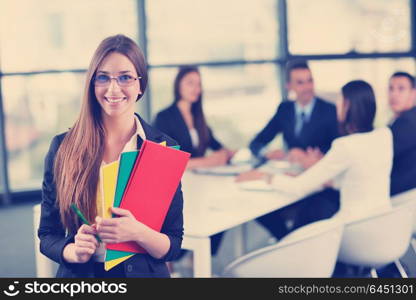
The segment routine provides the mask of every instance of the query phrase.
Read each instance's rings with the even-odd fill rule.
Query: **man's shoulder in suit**
[[[413,122],[414,123],[416,123],[416,107],[414,107],[402,113],[400,117],[398,118],[406,119]]]
[[[317,97],[316,98],[316,103],[315,101],[316,109],[317,109],[323,114],[335,114],[336,116],[336,109],[335,105],[327,100]],[[294,109],[295,101],[291,100],[285,100],[280,103],[280,104],[278,108],[278,111],[285,112],[289,110],[293,110]]]
[[[294,107],[295,101],[286,99],[284,99],[279,105],[277,111],[281,111],[292,110]]]
[[[336,110],[336,108],[334,104],[329,101],[322,98],[316,97],[316,104],[325,109],[332,110]]]
[[[411,131],[413,132],[416,127],[416,107],[414,107],[404,112],[389,126],[392,130],[393,132],[393,136],[397,131],[401,131],[403,130],[407,131]]]

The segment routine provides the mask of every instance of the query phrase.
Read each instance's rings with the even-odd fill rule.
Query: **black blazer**
[[[275,114],[266,126],[251,142],[249,147],[253,154],[257,156],[262,148],[272,141],[278,133],[283,133],[283,139],[289,149],[297,147],[305,150],[307,147],[319,147],[322,152],[326,153],[329,149],[333,140],[338,136],[338,124],[337,120],[336,109],[334,105],[316,97],[316,101],[309,121],[304,128],[299,136],[295,136],[295,126],[296,122],[295,113],[295,102],[291,101],[283,101],[279,106]]]
[[[154,126],[160,130],[166,133],[177,141],[181,147],[181,150],[191,153],[191,158],[203,157],[206,151],[206,148],[201,152],[196,149],[192,146],[192,142],[190,134],[187,126],[183,117],[176,104],[174,104],[163,110],[158,113],[156,117],[154,122]],[[219,141],[214,138],[212,131],[209,127],[210,140],[207,147],[215,151],[219,150],[223,147]]]
[[[82,264],[77,264],[67,263],[62,256],[64,247],[69,243],[74,242],[75,232],[66,233],[60,218],[59,209],[56,204],[56,187],[54,180],[53,167],[55,156],[66,133],[63,133],[53,138],[49,151],[45,159],[45,166],[42,190],[41,217],[38,233],[40,240],[40,252],[59,264],[59,268],[55,277],[94,277],[93,266],[93,260]],[[166,234],[170,240],[170,248],[167,253],[163,258],[159,259],[154,258],[148,254],[137,254],[125,261],[124,266],[126,277],[170,277],[167,267],[165,262],[176,259],[180,253],[183,234],[183,197],[180,184],[173,199],[162,227],[161,232]],[[176,141],[146,123],[139,117],[147,139],[159,143],[166,140],[168,146],[177,145]]]
[[[411,189],[416,188],[416,107],[413,108],[403,113],[390,125],[393,137],[393,143],[394,155],[391,176],[391,196]]]

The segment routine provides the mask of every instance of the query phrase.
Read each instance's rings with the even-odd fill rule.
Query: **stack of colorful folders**
[[[179,146],[166,147],[166,142],[159,144],[146,140],[139,151],[122,152],[120,160],[106,165],[101,168],[101,193],[104,218],[112,218],[110,207],[118,207],[129,210],[137,220],[155,230],[160,231],[170,205],[191,154],[179,150]],[[137,253],[147,253],[144,249],[134,242],[127,242],[115,244],[106,244],[105,270],[109,270]]]

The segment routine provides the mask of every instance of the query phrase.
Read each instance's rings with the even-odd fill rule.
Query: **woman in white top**
[[[331,148],[324,157],[300,175],[295,177],[284,175],[273,175],[254,170],[241,175],[237,178],[238,182],[263,179],[269,182],[276,190],[286,193],[295,194],[298,199],[319,189],[331,179],[335,179],[340,186],[341,198],[341,206],[337,216],[348,222],[362,218],[391,208],[389,193],[393,152],[392,151],[392,137],[390,129],[386,127],[374,129],[373,125],[376,109],[376,104],[373,90],[369,84],[360,80],[348,82],[342,89],[342,99],[337,104],[337,113],[341,131],[345,135],[333,141]]]

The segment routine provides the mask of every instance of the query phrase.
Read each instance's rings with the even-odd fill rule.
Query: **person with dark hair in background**
[[[392,196],[411,189],[416,188],[416,109],[415,105],[416,95],[416,87],[415,78],[407,72],[396,72],[391,77],[389,83],[389,104],[394,114],[394,119],[390,126],[393,136],[394,155],[393,166],[391,176],[391,194]]]
[[[287,89],[296,95],[295,101],[283,101],[279,106],[276,113],[269,122],[252,141],[249,146],[253,154],[268,159],[282,159],[286,157],[289,161],[297,163],[306,168],[310,167],[310,158],[321,157],[330,149],[332,141],[338,137],[338,126],[335,106],[315,96],[313,78],[307,62],[303,60],[295,60],[289,62],[286,69]],[[280,239],[292,230],[314,221],[329,218],[339,210],[339,192],[331,188],[327,188],[292,205],[268,214],[257,219],[275,238]],[[283,140],[288,152],[279,149],[266,152],[266,145],[274,139],[278,133],[283,133]],[[293,223],[292,228],[288,228],[287,224],[290,219]]]
[[[209,167],[225,165],[229,161],[233,154],[233,152],[225,148],[214,136],[212,131],[207,124],[203,111],[203,95],[201,83],[201,77],[198,68],[193,66],[183,66],[179,70],[174,82],[174,101],[172,105],[157,114],[153,125],[177,140],[182,150],[191,153],[191,158],[187,166],[188,170],[200,167]],[[213,153],[206,155],[208,149],[213,150]]]
[[[287,63],[286,77],[287,81],[286,86],[288,90],[294,92],[296,98],[295,101],[286,100],[281,102],[276,113],[269,122],[251,142],[249,146],[253,154],[257,156],[264,156],[268,159],[282,159],[285,155],[285,151],[281,149],[274,150],[266,152],[266,146],[275,138],[277,134],[282,133],[284,142],[290,154],[291,151],[301,153],[307,150],[307,148],[318,148],[322,153],[326,153],[329,149],[333,140],[338,136],[336,110],[334,105],[320,98],[315,96],[313,77],[307,62],[302,60],[294,60]]]
[[[390,195],[394,196],[412,189],[416,188],[416,109],[415,105],[416,95],[416,84],[414,76],[408,73],[399,71],[392,74],[389,80],[388,95],[388,99],[390,107],[393,113],[393,118],[390,124],[393,138],[393,163],[391,175]],[[407,274],[416,274],[416,269],[414,263],[416,252],[409,250],[404,256],[400,258],[400,262],[405,269]],[[395,264],[390,264],[380,269],[376,269],[379,277],[394,277],[398,272]]]
[[[177,141],[181,147],[181,150],[191,153],[191,157],[187,165],[187,169],[194,169],[200,167],[211,167],[225,165],[231,158],[234,152],[225,148],[214,136],[212,131],[208,126],[203,111],[203,95],[200,72],[196,66],[181,66],[174,81],[174,100],[171,106],[161,111],[157,114],[153,125],[160,130],[166,133]],[[219,248],[223,233],[223,231],[211,237],[211,253],[215,256]],[[205,155],[208,149],[214,150],[211,154]]]
[[[373,125],[376,109],[376,103],[373,89],[366,81],[356,80],[348,83],[342,87],[342,99],[337,106],[338,119],[343,136],[335,139],[329,151],[311,167],[296,177],[285,175],[274,175],[254,170],[239,176],[236,182],[241,182],[249,180],[264,180],[269,183],[278,191],[296,195],[298,199],[318,189],[329,180],[337,178],[340,185],[341,199],[341,207],[336,216],[344,222],[350,222],[371,216],[391,209],[389,188],[393,154],[393,144],[391,130],[387,127],[374,129]]]

